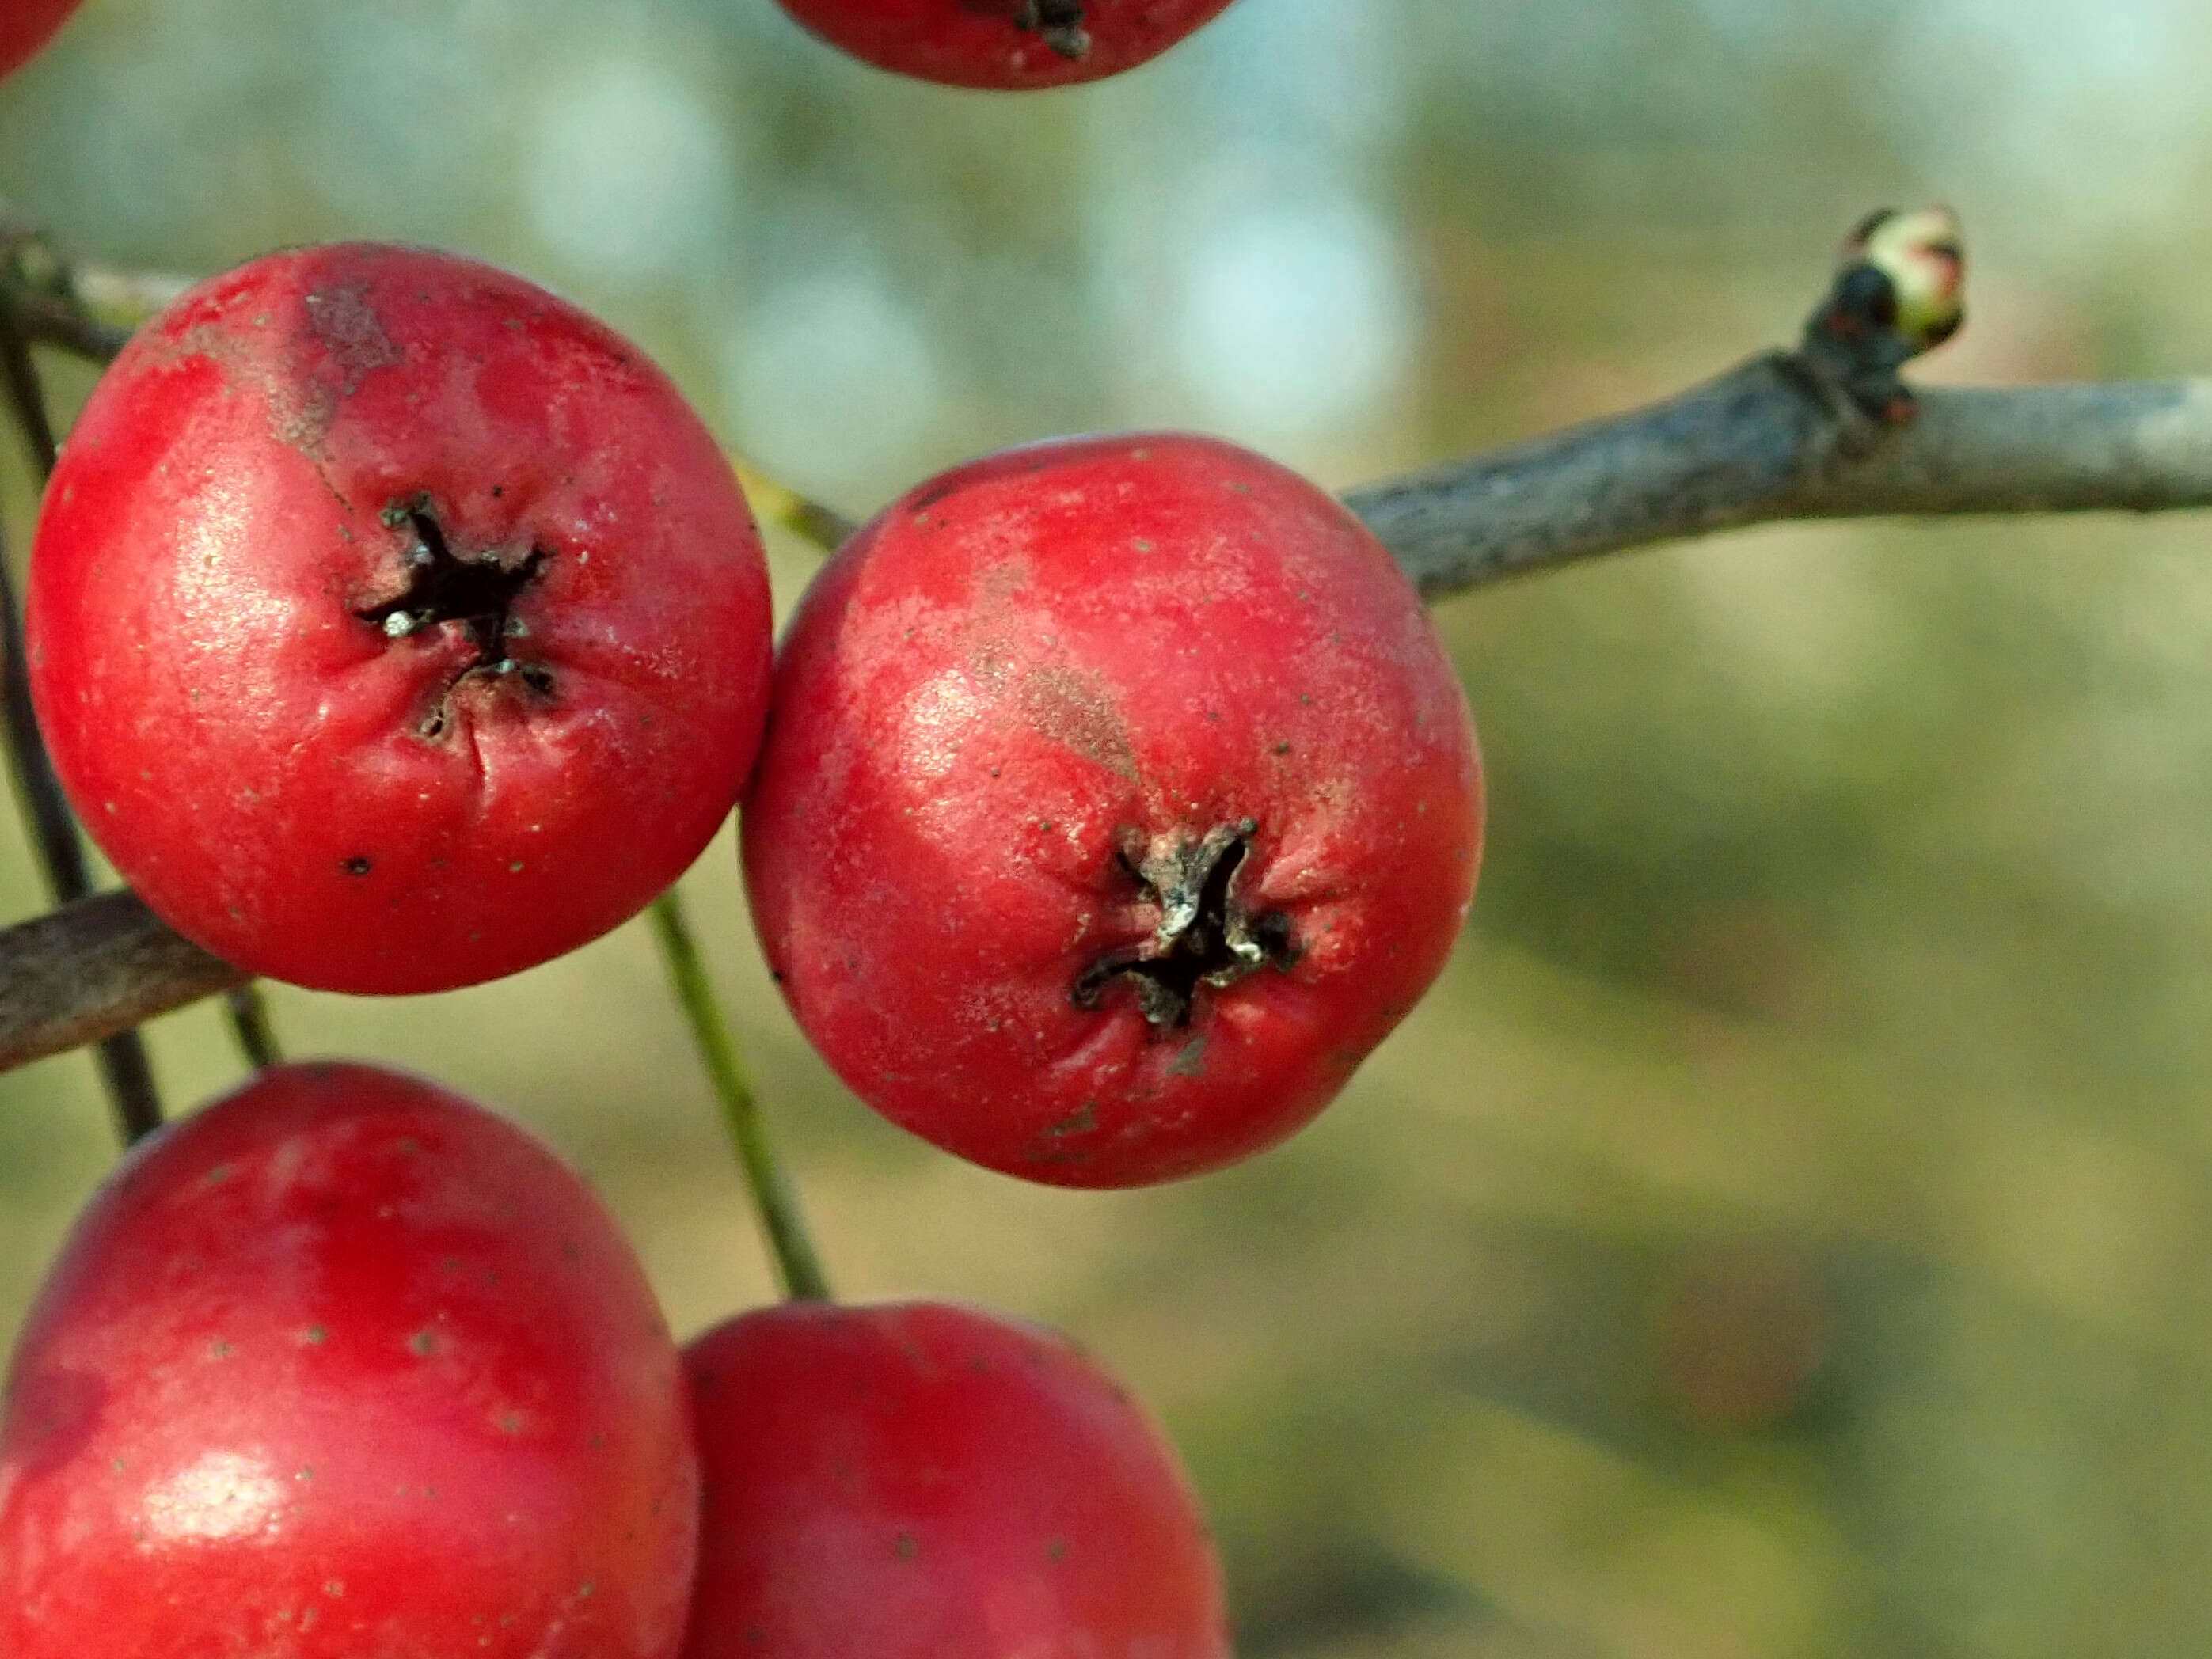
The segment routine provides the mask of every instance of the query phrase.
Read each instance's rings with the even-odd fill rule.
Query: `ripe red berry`
[[[6,0],[0,3],[0,76],[6,75],[36,54],[52,37],[76,8],[80,0]]]
[[[1319,1111],[1440,970],[1469,903],[1480,852],[1480,790],[1474,736],[1459,684],[1413,591],[1376,539],[1321,490],[1262,458],[1207,438],[1154,434],[1080,440],[1018,449],[958,468],[914,489],[849,542],[817,578],[791,627],[776,672],[776,715],[742,817],[748,885],[768,960],[809,1037],[864,1100],[933,1143],[997,1170],[1072,1186],[1121,1186],[1212,1169],[1280,1139]]]
[[[29,580],[30,667],[40,718],[70,799],[121,873],[180,933],[252,972],[355,993],[434,991],[510,973],[575,948],[637,912],[697,855],[731,808],[753,758],[763,716],[771,623],[758,534],[722,454],[672,385],[632,344],[523,280],[453,255],[356,243],[273,253],[194,289],[139,334],[94,391],[46,494]]]
[[[698,1473],[679,1358],[632,1253],[594,1198],[551,1154],[508,1123],[428,1083],[356,1065],[278,1067],[143,1145],[82,1216],[21,1333],[0,1423],[0,1651],[12,1659],[209,1659],[219,1654],[334,1659],[402,1654],[503,1659],[665,1659],[678,1648],[695,1559]]]
[[[1225,1659],[1229,1652],[1218,1565],[1201,1518],[1170,1449],[1110,1376],[1062,1337],[962,1308],[930,1304],[853,1308],[795,1303],[747,1315],[717,1328],[688,1346],[705,1484],[698,1583],[685,1659]]]
[[[1144,64],[1191,33],[1224,9],[1231,0],[780,0],[787,11],[812,32],[856,57],[886,70],[948,85],[990,89],[1040,88],[1101,79]]]

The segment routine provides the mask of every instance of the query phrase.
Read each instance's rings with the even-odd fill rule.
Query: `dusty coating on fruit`
[[[1169,49],[1225,9],[1230,0],[779,0],[791,15],[823,40],[879,68],[948,85],[998,90],[1042,88],[1101,79],[1134,68]]]
[[[365,282],[339,282],[302,295],[306,320],[321,349],[318,355],[337,371],[336,375],[315,373],[310,363],[294,363],[295,376],[268,386],[270,409],[278,437],[313,458],[322,456],[330,426],[343,400],[353,396],[371,371],[403,364],[405,356],[386,333]]]
[[[1062,1336],[977,1310],[929,1303],[854,1308],[789,1303],[726,1322],[687,1346],[705,1481],[699,1585],[684,1659],[1228,1659],[1219,1570],[1194,1497],[1167,1443],[1109,1374]]]
[[[635,913],[695,857],[729,811],[757,746],[767,702],[769,600],[757,534],[722,455],[672,386],[634,347],[553,296],[489,266],[420,250],[353,244],[274,254],[198,287],[140,333],[94,392],[64,456],[34,547],[29,600],[33,691],[65,787],[105,851],[167,921],[218,954],[270,977],[352,992],[429,991],[507,974],[574,947]]]
[[[793,622],[776,672],[780,713],[743,816],[748,884],[765,951],[803,1026],[849,1085],[896,1122],[990,1167],[1069,1185],[1124,1185],[1198,1172],[1271,1144],[1318,1111],[1439,970],[1470,900],[1480,848],[1480,774],[1463,698],[1423,610],[1383,550],[1323,492],[1258,457],[1208,439],[1151,434],[1035,446],[956,469],[890,507],[829,565]]]
[[[677,1650],[695,1559],[697,1468],[678,1355],[637,1264],[611,1221],[573,1174],[516,1128],[432,1085],[363,1066],[279,1066],[143,1145],[82,1217],[21,1335],[0,1425],[0,1650],[13,1659],[201,1659],[218,1654],[348,1659],[371,1653],[478,1654],[491,1659],[666,1659]]]

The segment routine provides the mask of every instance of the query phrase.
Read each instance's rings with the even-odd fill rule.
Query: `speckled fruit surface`
[[[1198,1508],[1170,1448],[1135,1403],[1096,1362],[1058,1334],[966,1308],[934,1304],[846,1307],[801,1303],[752,1312],[689,1344],[705,1481],[698,1589],[684,1659],[1229,1659],[1220,1573]]]
[[[632,1253],[590,1192],[541,1146],[499,1118],[430,1084],[363,1066],[281,1066],[148,1140],[114,1175],[79,1221],[20,1336],[0,1420],[0,1651],[11,1659],[365,1659],[365,1656],[482,1656],[482,1659],[666,1659],[680,1639],[696,1547],[697,1468],[679,1358]]]
[[[1323,491],[1265,459],[1213,439],[1160,433],[1042,443],[973,462],[915,488],[853,538],[823,570],[792,622],[776,667],[776,714],[742,817],[747,883],[766,957],[803,1028],[848,1085],[890,1119],[989,1168],[1064,1185],[1122,1187],[1210,1170],[1279,1140],[1318,1112],[1439,972],[1468,910],[1479,863],[1482,795],[1474,737],[1456,677],[1413,588],[1373,537]]]
[[[637,912],[696,857],[732,808],[756,752],[764,713],[771,627],[766,569],[752,520],[722,454],[672,386],[635,348],[567,303],[504,271],[424,249],[346,243],[271,254],[197,287],[136,336],[87,404],[46,493],[33,553],[27,598],[30,668],[39,718],[72,804],[115,866],[165,921],[199,944],[252,971],[319,988],[384,993],[434,991],[508,974],[577,947]]]

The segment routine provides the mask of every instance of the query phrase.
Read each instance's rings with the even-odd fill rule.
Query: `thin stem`
[[[859,527],[855,521],[767,476],[740,458],[732,456],[731,464],[750,504],[762,518],[780,524],[810,541],[825,553],[834,553]]]
[[[19,324],[25,337],[33,342],[48,344],[94,364],[106,364],[118,356],[134,331],[131,327],[91,317],[77,306],[43,295],[23,294],[15,296]]]
[[[90,874],[75,823],[36,722],[30,690],[21,611],[3,544],[0,544],[0,723],[4,725],[11,776],[25,811],[52,893],[61,903],[82,898],[91,891]],[[100,1042],[95,1059],[121,1140],[129,1146],[161,1126],[161,1103],[143,1040],[136,1030],[125,1030]],[[0,305],[0,380],[43,477],[51,471],[56,448],[34,366],[10,313]]]
[[[95,1064],[110,1102],[118,1138],[126,1149],[162,1127],[163,1115],[157,1083],[152,1073],[150,1059],[140,1033],[133,1029],[103,1041],[94,1051]]]
[[[0,374],[4,374],[6,397],[32,452],[41,481],[50,478],[57,465],[58,447],[46,406],[40,378],[18,316],[12,303],[0,304]]]
[[[257,1071],[283,1063],[283,1055],[258,981],[250,981],[227,992],[225,1000],[229,1025],[238,1046],[250,1066]]]
[[[794,1191],[775,1152],[733,1036],[715,999],[677,889],[672,887],[652,904],[650,914],[653,931],[672,982],[686,1016],[717,1099],[778,1272],[784,1295],[790,1299],[831,1300],[831,1291],[804,1221]]]

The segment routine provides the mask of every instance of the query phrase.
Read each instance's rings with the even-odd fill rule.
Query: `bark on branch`
[[[1640,410],[1350,492],[1346,499],[1432,599],[1602,554],[1774,520],[2102,510],[2150,511],[2212,505],[2212,381],[1911,392],[1897,371],[1959,326],[1963,264],[1954,222],[1936,211],[1872,216],[1846,244],[1841,267],[1794,349],[1765,354],[1676,397]],[[121,1031],[155,1015],[243,983],[246,975],[178,937],[126,891],[84,900],[0,933],[0,1071]],[[118,316],[139,316],[179,285],[173,279],[98,270],[15,231],[0,214],[0,300],[11,299],[21,329],[42,343],[105,362],[127,337]],[[776,485],[775,515],[818,540],[835,541],[849,521]]]
[[[136,895],[126,890],[100,894],[0,932],[0,1072],[113,1036],[151,1018],[244,983],[248,975],[180,938],[153,915]]]
[[[1346,500],[1432,599],[1591,556],[1751,524],[1784,520],[2124,510],[2142,512],[2212,506],[2212,381],[2075,384],[2014,389],[1929,389],[1915,395],[1916,413],[1896,426],[1858,429],[1819,392],[1792,355],[1764,356],[1674,398],[1644,409],[1347,493]]]

